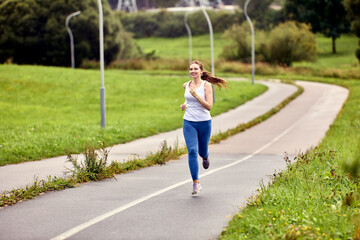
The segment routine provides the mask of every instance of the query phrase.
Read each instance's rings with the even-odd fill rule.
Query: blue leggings
[[[209,154],[208,147],[211,134],[211,120],[206,121],[196,122],[188,121],[184,119],[183,122],[183,132],[188,152],[188,161],[191,174],[193,180],[199,180],[198,173],[199,169],[198,158],[198,154],[203,158],[207,158]]]

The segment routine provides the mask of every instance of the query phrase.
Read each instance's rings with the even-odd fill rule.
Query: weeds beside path
[[[99,147],[101,143],[110,146],[180,128],[182,123],[182,112],[178,110],[184,99],[182,84],[189,80],[186,75],[171,76],[140,71],[109,70],[105,71],[106,83],[106,129],[100,127],[99,71],[50,67],[34,66],[0,65],[0,90],[3,94],[0,100],[0,111],[4,113],[0,119],[0,166],[64,155],[68,152],[73,153],[80,153],[86,144]],[[217,101],[212,111],[213,116],[220,114],[238,106],[266,91],[266,87],[260,84],[253,85],[249,82],[230,82],[230,91],[217,91],[216,95]]]
[[[106,164],[108,152],[103,146],[102,150],[98,151],[92,146],[86,148],[84,153],[85,157],[84,163],[78,163],[70,154],[68,158],[73,164],[75,170],[71,170],[72,176],[68,178],[53,178],[49,177],[47,181],[40,181],[36,180],[32,186],[28,186],[24,189],[17,189],[1,194],[0,207],[16,204],[16,203],[24,200],[31,199],[47,191],[60,190],[65,188],[74,187],[80,183],[90,181],[96,181],[112,177],[116,175],[141,168],[159,164],[163,164],[172,159],[176,159],[186,153],[186,148],[171,147],[165,142],[162,143],[161,150],[154,154],[149,155],[144,159],[136,159],[122,163],[116,162],[112,162],[110,165]],[[245,130],[265,120],[275,114],[288,104],[292,100],[302,93],[303,89],[299,86],[296,92],[266,113],[247,123],[238,125],[236,128],[228,130],[227,132],[216,134],[211,139],[211,143],[216,143],[230,136]]]
[[[262,185],[255,195],[248,200],[246,207],[238,212],[233,218],[225,231],[221,234],[220,239],[360,239],[360,192],[359,187],[360,137],[360,81],[323,78],[308,77],[301,80],[317,81],[340,85],[348,88],[350,92],[347,100],[337,118],[328,131],[325,137],[319,146],[294,160],[288,159],[288,166],[286,171],[275,174],[271,185]]]

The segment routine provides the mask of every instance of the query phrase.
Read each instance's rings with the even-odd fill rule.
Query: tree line
[[[97,0],[58,0],[54,1],[32,0],[0,0],[0,63],[11,62],[22,64],[32,64],[62,66],[70,66],[70,40],[65,25],[66,17],[70,14],[77,11],[81,11],[81,14],[71,19],[70,25],[75,41],[74,41],[76,57],[75,58],[77,67],[85,59],[99,59],[99,19]],[[130,58],[141,54],[138,48],[135,44],[130,34],[125,31],[119,20],[115,17],[115,13],[111,10],[107,1],[102,0],[103,5],[104,27],[104,38],[105,60],[107,64],[116,59],[123,58]]]
[[[34,0],[0,0],[0,63],[11,62],[22,64],[33,64],[63,66],[70,66],[70,43],[68,34],[65,27],[65,19],[69,14],[80,10],[81,14],[75,17],[69,22],[75,41],[75,58],[77,67],[86,59],[99,60],[98,6],[96,0],[56,0],[52,1]],[[272,31],[277,25],[289,21],[293,21],[309,24],[309,30],[315,33],[321,33],[333,39],[332,52],[336,53],[336,40],[341,34],[353,31],[360,38],[360,0],[288,0],[282,1],[282,10],[274,10],[269,7],[275,0],[252,0],[248,7],[248,12],[258,30]],[[102,0],[104,13],[105,57],[106,64],[118,59],[135,58],[144,56],[131,37],[149,37],[153,36],[170,37],[186,36],[187,32],[184,23],[184,13],[173,13],[163,10],[157,13],[139,12],[137,14],[113,11],[110,6],[115,4],[118,0]],[[215,32],[223,32],[228,29],[238,29],[231,27],[235,24],[240,25],[246,21],[242,10],[232,13],[216,10],[208,11]],[[201,11],[189,13],[188,22],[194,35],[208,33],[207,23]],[[159,4],[173,4],[177,1],[150,1]],[[239,6],[243,7],[246,0],[234,0]],[[360,59],[360,48],[356,54]]]

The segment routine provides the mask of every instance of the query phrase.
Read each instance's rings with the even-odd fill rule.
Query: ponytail
[[[228,89],[228,82],[225,80],[212,76],[211,73],[210,73],[206,71],[205,70],[201,62],[196,60],[197,61],[194,61],[190,64],[195,64],[199,65],[200,68],[203,72],[201,78],[203,80],[205,80],[211,83],[212,84],[216,85],[221,89],[223,86],[226,89]]]
[[[211,83],[212,84],[216,85],[221,89],[223,86],[226,89],[228,89],[228,82],[222,79],[212,76],[209,72],[205,71],[204,71],[201,77],[201,79],[205,80]]]

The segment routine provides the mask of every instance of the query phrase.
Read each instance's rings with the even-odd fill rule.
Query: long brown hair
[[[225,80],[212,76],[210,72],[208,72],[204,69],[203,65],[200,61],[196,60],[191,63],[192,64],[197,64],[200,68],[203,73],[202,74],[201,79],[209,82],[216,85],[221,89],[223,86],[226,89],[228,89],[228,82]]]

